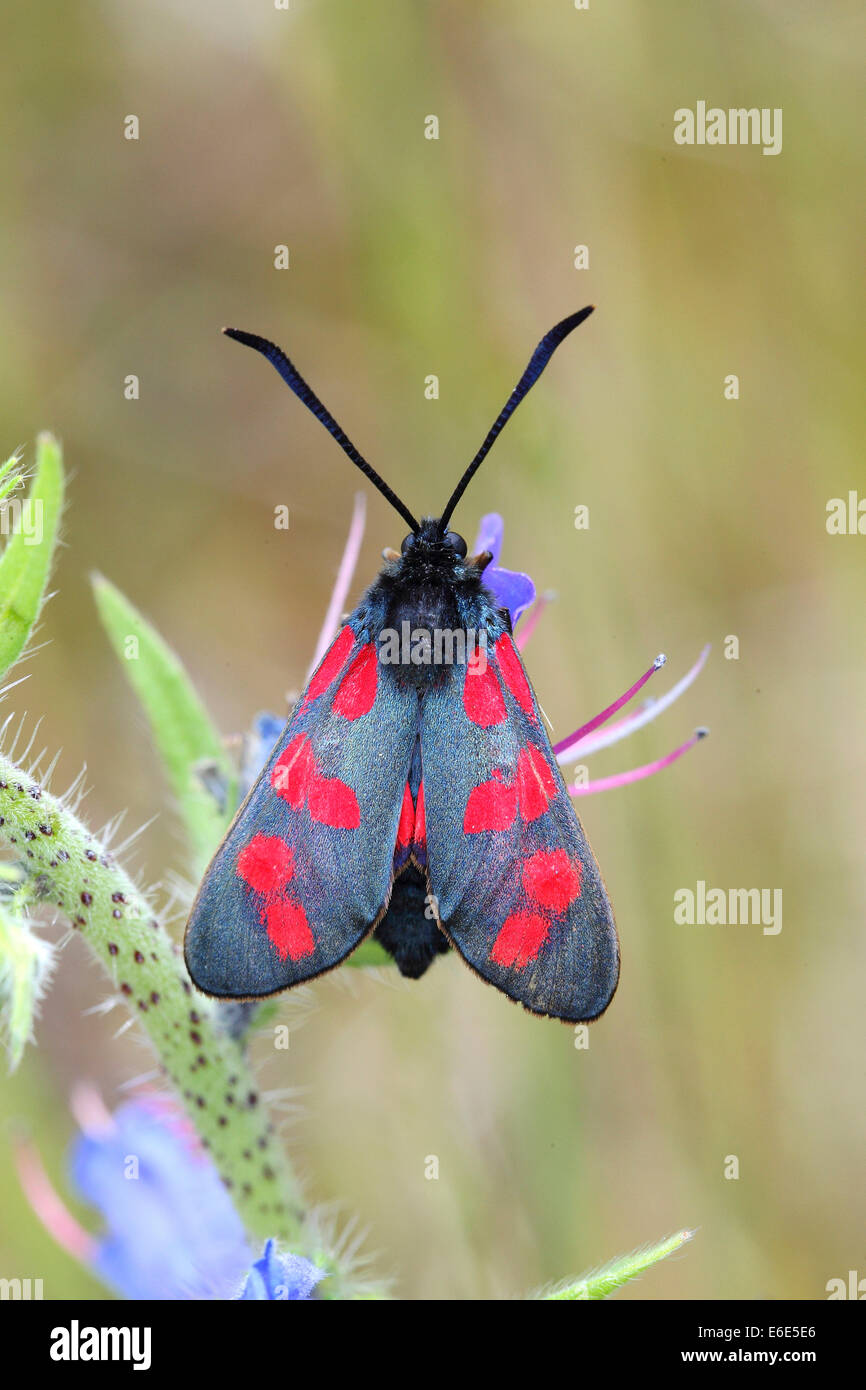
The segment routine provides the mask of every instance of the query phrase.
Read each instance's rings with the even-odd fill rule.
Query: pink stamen
[[[603,731],[587,738],[579,749],[581,757],[587,757],[619,741],[654,720],[681,696],[697,678],[706,662],[711,646],[707,644],[690,670],[673,686],[660,697],[646,701],[640,709],[627,715]],[[574,752],[559,761],[570,761]]]
[[[68,1210],[50,1182],[37,1150],[28,1140],[18,1139],[15,1145],[15,1161],[21,1186],[32,1209],[43,1226],[61,1248],[82,1264],[92,1263],[98,1241],[82,1227]]]
[[[587,795],[620,787],[646,778],[660,771],[674,762],[693,747],[708,734],[707,728],[698,728],[690,739],[664,757],[653,762],[610,777],[599,779],[584,785],[570,785],[567,789],[571,796]]]
[[[606,721],[633,698],[661,666],[665,664],[666,657],[661,653],[644,674],[622,695],[618,699],[571,735],[554,745],[554,752],[558,758],[574,749],[576,745],[590,733]]]
[[[522,651],[528,640],[534,631],[543,612],[551,601],[556,597],[554,591],[547,591],[539,596],[519,621],[521,625],[519,634],[514,635],[514,641],[518,650]]]
[[[347,539],[331,599],[317,643],[314,656],[308,671],[305,683],[310,679],[337,633],[358,559],[365,526],[366,499],[364,493],[355,493],[353,512]]]
[[[73,1086],[70,1097],[70,1109],[74,1118],[82,1132],[90,1137],[97,1138],[111,1134],[117,1128],[113,1117],[107,1108],[98,1089],[91,1082],[78,1082]]]

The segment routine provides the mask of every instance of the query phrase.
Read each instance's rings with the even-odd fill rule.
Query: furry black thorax
[[[483,571],[491,558],[487,554],[466,559],[464,540],[450,531],[444,537],[438,520],[426,517],[417,532],[406,537],[399,557],[389,559],[349,619],[355,632],[378,645],[385,632],[403,632],[406,624],[411,632],[425,631],[432,637],[438,630],[480,635],[491,647],[504,631],[511,631],[510,615],[483,584]],[[402,673],[422,685],[445,674],[432,668],[405,663]]]

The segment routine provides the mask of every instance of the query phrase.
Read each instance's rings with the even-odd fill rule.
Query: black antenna
[[[271,342],[259,336],[231,328],[224,328],[223,332],[229,337],[258,351],[267,358],[296,395],[326,428],[349,457],[399,513],[416,534],[420,528],[419,523],[393,491],[358,451],[327,409],[307,384],[281,349]]]
[[[464,473],[447,504],[440,520],[440,526],[444,531],[453,512],[472,478],[510,417],[542,373],[555,350],[566,337],[593,312],[595,306],[588,306],[561,321],[544,336],[536,348],[523,374],[487,435],[474,458]]]

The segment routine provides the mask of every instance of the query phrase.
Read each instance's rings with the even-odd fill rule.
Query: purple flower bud
[[[504,523],[500,514],[493,513],[483,516],[472,553],[477,554],[486,550],[492,554],[493,560],[484,572],[483,581],[486,588],[492,592],[498,603],[510,612],[513,627],[535,600],[536,588],[530,576],[522,572],[512,571],[498,565],[497,561],[502,547],[504,531]]]
[[[241,1300],[300,1300],[309,1299],[316,1284],[323,1278],[327,1277],[325,1272],[304,1258],[293,1254],[282,1255],[277,1252],[275,1242],[268,1240],[261,1258],[252,1265],[240,1296]]]

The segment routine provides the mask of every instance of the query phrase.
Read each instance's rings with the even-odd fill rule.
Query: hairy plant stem
[[[38,900],[56,905],[102,963],[124,1003],[149,1036],[164,1073],[173,1084],[203,1144],[209,1152],[252,1238],[274,1237],[291,1242],[297,1238],[303,1216],[297,1185],[257,1090],[241,1045],[216,1025],[216,1005],[196,991],[187,976],[180,951],[155,916],[145,896],[102,843],[91,834],[69,808],[5,757],[0,756],[0,838],[9,844],[25,868]]]

